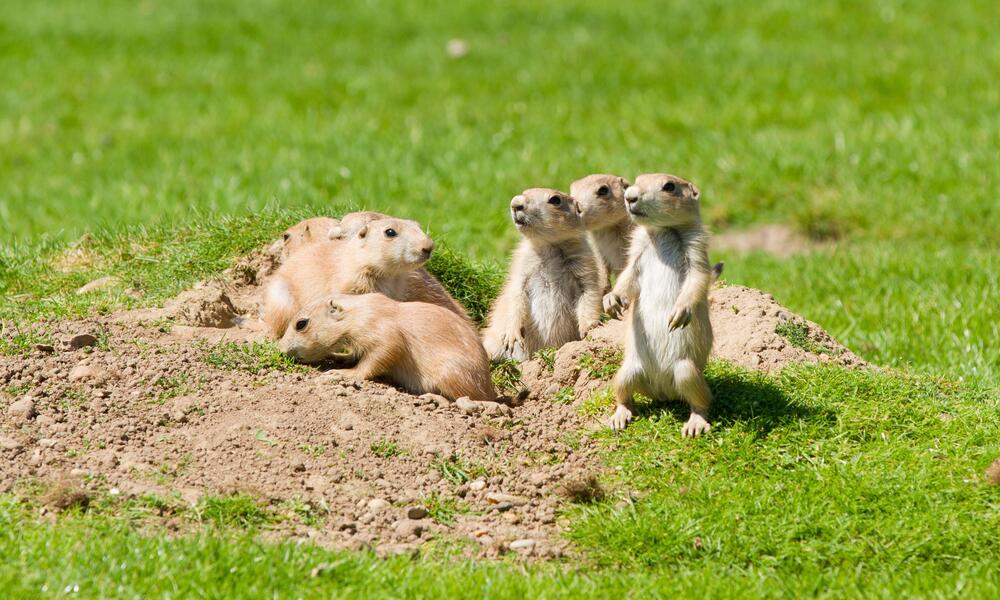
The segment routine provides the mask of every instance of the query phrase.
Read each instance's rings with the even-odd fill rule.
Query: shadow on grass
[[[710,418],[714,427],[730,427],[735,423],[742,423],[745,428],[765,437],[771,430],[798,421],[821,421],[835,423],[835,413],[830,410],[803,405],[789,398],[771,377],[765,374],[743,370],[727,363],[713,361],[706,371],[706,378],[714,396]],[[682,422],[686,421],[690,413],[688,406],[683,401],[657,400],[637,401],[637,414],[644,417],[669,414]]]

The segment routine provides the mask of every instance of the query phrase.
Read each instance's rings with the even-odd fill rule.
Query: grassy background
[[[270,578],[286,593],[339,589],[356,596],[425,591],[439,595],[488,588],[502,595],[711,590],[716,595],[802,595],[835,591],[879,595],[997,595],[998,496],[978,475],[997,453],[1000,316],[1000,81],[1000,38],[992,33],[1000,14],[998,2],[909,0],[740,3],[686,0],[629,3],[512,1],[496,5],[447,2],[108,2],[16,2],[0,11],[0,313],[15,328],[46,315],[74,315],[160,301],[270,239],[300,216],[364,206],[418,219],[449,248],[434,264],[480,310],[498,268],[466,262],[501,263],[517,238],[505,212],[509,198],[526,186],[561,186],[589,172],[671,171],[700,185],[705,217],[716,232],[768,222],[789,224],[823,245],[814,253],[783,260],[761,254],[724,256],[728,281],[759,287],[827,329],[867,359],[925,375],[871,376],[803,369],[765,380],[713,366],[712,384],[727,401],[713,436],[690,445],[676,440],[677,415],[652,411],[623,437],[605,440],[621,486],[634,485],[645,494],[630,514],[610,502],[573,512],[574,534],[599,564],[626,569],[589,575],[475,566],[464,588],[465,568],[327,555],[319,550],[205,536],[185,541],[138,537],[127,523],[72,517],[58,529],[36,524],[17,505],[0,510],[0,587],[30,596],[47,584],[95,577],[103,592],[155,594],[201,584],[252,595]],[[85,250],[92,260],[64,273],[53,262],[84,232],[95,233]],[[76,297],[71,290],[99,275],[118,275],[121,285],[90,297]],[[226,575],[228,565],[250,564],[249,555],[268,557],[269,570],[249,572],[237,583]],[[304,580],[303,568],[318,560],[341,561],[328,580]],[[117,571],[81,558],[103,554],[143,568]],[[450,38],[466,39],[469,55],[453,60],[444,50]],[[0,349],[17,353],[32,342],[24,336]],[[691,536],[702,537],[703,550],[694,553]],[[176,552],[177,563],[149,559]],[[52,575],[67,564],[66,581]]]

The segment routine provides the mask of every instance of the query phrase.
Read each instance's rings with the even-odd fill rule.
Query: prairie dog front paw
[[[610,316],[615,317],[628,308],[628,299],[613,292],[604,295],[602,303],[604,311]]]

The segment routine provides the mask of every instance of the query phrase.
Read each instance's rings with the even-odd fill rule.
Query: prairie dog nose
[[[428,239],[428,242],[421,248],[421,252],[427,257],[429,258],[433,252],[434,246],[434,242]]]
[[[516,195],[511,201],[511,210],[515,212],[520,212],[524,210],[526,205],[526,197],[523,195]]]
[[[630,186],[625,190],[624,195],[625,200],[630,204],[634,203],[638,200],[640,195],[640,189],[634,185]]]

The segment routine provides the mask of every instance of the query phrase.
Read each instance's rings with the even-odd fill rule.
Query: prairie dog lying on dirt
[[[653,398],[683,399],[691,406],[691,415],[681,431],[686,438],[709,431],[708,414],[712,394],[702,374],[712,346],[713,334],[709,319],[708,292],[712,279],[707,252],[708,236],[701,223],[698,190],[689,182],[669,174],[640,175],[624,193],[631,217],[637,226],[631,242],[628,265],[620,275],[612,292],[604,296],[603,305],[610,314],[630,307],[623,363],[613,382],[617,405],[610,426],[616,430],[624,429],[633,416],[632,396],[638,392]]]
[[[570,188],[570,194],[580,209],[583,225],[587,232],[588,239],[603,262],[609,276],[618,274],[625,268],[628,245],[633,224],[630,219],[624,198],[625,189],[630,185],[625,179],[614,175],[593,174],[573,182]]]
[[[539,349],[581,339],[590,329],[599,323],[602,293],[605,285],[605,276],[598,259],[586,239],[577,206],[570,196],[553,189],[531,188],[514,197],[510,203],[513,222],[524,237],[514,253],[506,283],[489,316],[489,324],[483,334],[484,346],[492,359],[526,360]]]
[[[329,229],[328,234],[329,239],[346,239],[353,236],[364,226],[373,221],[383,219],[392,218],[391,216],[381,213],[373,211],[359,211],[344,214],[341,218],[337,226]]]
[[[379,292],[401,301],[427,299],[467,318],[464,311],[433,277],[426,273],[415,273],[429,258],[433,249],[433,242],[414,221],[389,218],[374,220],[360,227],[352,237],[342,240],[327,240],[308,245],[292,255],[276,272],[265,292],[263,317],[275,338],[281,338],[294,314],[311,301],[334,294],[360,294]]]
[[[421,302],[398,302],[380,294],[340,295],[315,302],[300,311],[279,342],[279,349],[302,362],[319,362],[345,350],[359,359],[355,367],[336,371],[355,380],[385,377],[413,394],[437,393],[453,400],[466,395],[473,401],[494,401],[498,398],[492,382],[489,360],[473,328],[459,316],[441,307]]]
[[[340,222],[336,219],[321,216],[304,220],[289,228],[283,233],[282,237],[269,247],[269,252],[284,261],[295,252],[310,243],[327,239],[332,229],[338,226]]]

